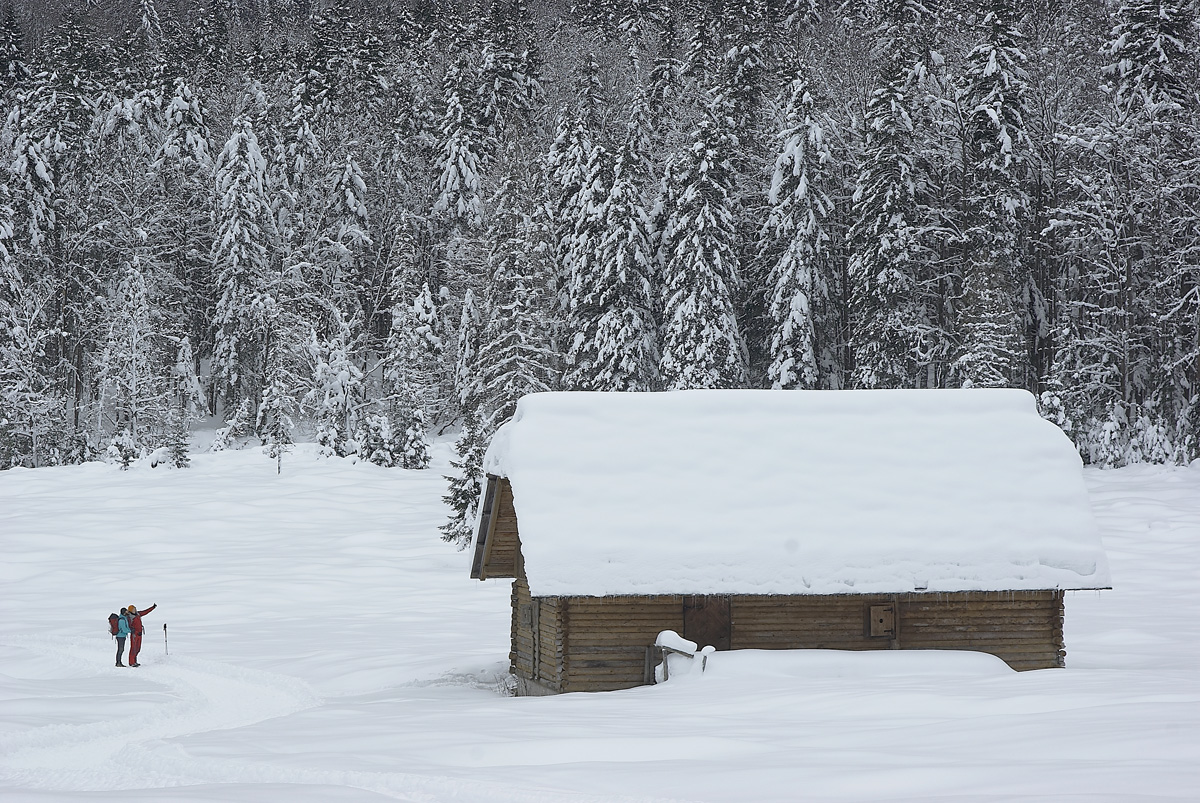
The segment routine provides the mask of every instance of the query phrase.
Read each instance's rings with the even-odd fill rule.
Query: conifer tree
[[[781,150],[776,158],[768,199],[770,210],[762,231],[759,252],[769,283],[769,333],[767,377],[774,389],[812,388],[839,384],[821,381],[821,365],[828,375],[833,361],[830,344],[819,340],[818,331],[828,339],[828,328],[820,325],[822,307],[827,304],[831,273],[829,236],[825,223],[833,205],[826,188],[832,159],[812,91],[803,73],[791,83]]]
[[[293,443],[292,433],[294,426],[295,403],[293,394],[294,378],[286,366],[282,348],[273,348],[255,426],[262,444],[264,454],[275,461],[277,473],[281,473],[283,455],[291,451]]]
[[[323,455],[344,457],[353,450],[347,442],[358,430],[357,410],[364,392],[362,371],[352,358],[353,337],[349,325],[339,311],[335,309],[333,317],[333,334],[327,338],[320,338],[315,331],[311,331],[308,344],[311,384],[303,399],[304,406],[312,411],[316,429],[316,441]]]
[[[1062,321],[1048,390],[1042,395],[1043,407],[1056,412],[1088,461],[1103,465],[1120,465],[1141,460],[1177,460],[1196,447],[1197,414],[1194,373],[1198,348],[1194,271],[1180,257],[1188,251],[1189,198],[1197,181],[1177,167],[1194,140],[1195,98],[1181,91],[1183,74],[1195,69],[1187,39],[1191,35],[1191,11],[1166,1],[1124,3],[1117,12],[1117,24],[1102,53],[1109,61],[1108,102],[1096,123],[1079,125],[1073,132],[1075,160],[1071,202],[1064,204],[1057,221],[1071,270],[1062,283]]]
[[[569,387],[608,391],[647,391],[658,387],[658,358],[651,285],[653,256],[648,234],[649,220],[643,195],[634,178],[637,165],[628,143],[613,161],[611,178],[599,180],[599,188],[608,187],[605,197],[598,199],[594,217],[598,225],[591,259],[578,261],[576,265],[587,265],[588,273],[578,269],[572,291],[572,326],[574,339],[567,359],[571,366],[565,381]]]
[[[871,92],[866,111],[866,140],[863,164],[854,194],[854,224],[849,234],[854,249],[848,266],[851,285],[851,346],[855,362],[853,385],[864,388],[914,387],[922,382],[925,367],[924,349],[932,328],[917,283],[930,254],[921,239],[922,218],[918,207],[913,115],[916,80],[913,67],[918,63],[913,44],[928,15],[918,0],[885,0],[881,5],[874,58],[880,65],[877,87]]]
[[[965,386],[1000,387],[1021,384],[1023,359],[1022,317],[1017,309],[1018,289],[1025,285],[1026,273],[1021,263],[1022,229],[1029,205],[1024,189],[1030,143],[1024,129],[1026,83],[1020,34],[1015,27],[1017,14],[1014,0],[982,0],[979,10],[984,40],[968,54],[963,102],[969,114],[965,158],[970,187],[965,200],[965,234],[968,250],[960,326],[961,343],[954,369]]]
[[[214,244],[213,213],[213,164],[207,114],[189,83],[183,77],[175,79],[172,94],[164,106],[160,140],[154,153],[151,168],[157,184],[155,196],[163,211],[157,220],[161,260],[172,273],[178,296],[175,300],[184,312],[185,320],[177,322],[192,344],[206,344],[215,309],[213,258]]]
[[[151,446],[164,429],[170,404],[167,361],[145,277],[137,264],[128,264],[106,307],[107,331],[102,350],[98,353],[96,371],[100,394],[97,414],[111,421],[111,426],[97,427],[101,433],[110,429],[124,431],[124,442],[132,450],[140,452]]]
[[[483,489],[483,476],[482,463],[488,440],[477,413],[470,411],[465,414],[460,436],[455,445],[457,458],[450,461],[451,467],[458,470],[457,475],[445,477],[449,484],[448,492],[442,498],[451,511],[450,519],[439,528],[442,533],[442,540],[456,545],[460,550],[466,548],[474,536],[473,528],[480,496]]]
[[[551,347],[546,294],[549,266],[528,248],[529,213],[524,206],[530,201],[520,184],[509,178],[501,194],[489,233],[488,281],[486,303],[486,318],[476,362],[479,379],[480,406],[487,428],[492,431],[513,415],[518,400],[525,394],[550,390],[556,385],[557,361]]]
[[[477,361],[482,331],[482,318],[475,301],[475,293],[468,286],[463,297],[457,340],[454,374],[454,385],[460,407],[463,411],[475,409],[479,401],[480,390],[478,382]]]
[[[730,188],[732,177],[727,155],[730,144],[711,120],[705,119],[695,133],[693,145],[672,164],[667,177],[667,209],[660,248],[664,295],[660,370],[666,389],[740,387],[746,382],[746,353],[736,315],[734,295],[740,279]]]
[[[219,396],[230,406],[245,398],[257,398],[266,370],[267,299],[270,295],[270,237],[273,225],[268,198],[266,161],[260,149],[251,113],[246,110],[234,120],[232,132],[222,151],[216,167],[217,213],[217,238],[214,244],[213,258],[219,292],[214,321],[213,379]]]
[[[24,37],[16,17],[12,0],[7,0],[0,8],[0,97],[11,102],[24,86],[30,75],[24,52]]]
[[[452,65],[447,71],[445,82],[445,110],[443,118],[437,166],[439,173],[437,198],[433,206],[433,214],[447,218],[451,225],[471,230],[479,229],[483,224],[483,208],[481,195],[479,146],[473,113],[467,106],[470,96],[467,71],[463,65]]]

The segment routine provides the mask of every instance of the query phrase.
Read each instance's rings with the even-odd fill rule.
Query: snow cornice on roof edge
[[[526,575],[534,596],[599,596],[629,594],[814,594],[1096,589],[1110,586],[1107,562],[1089,504],[1078,453],[1063,432],[1039,416],[1032,396],[1023,390],[963,390],[813,391],[687,391],[637,394],[547,393],[523,397],[512,420],[498,430],[483,461],[485,473],[507,478],[512,486]]]

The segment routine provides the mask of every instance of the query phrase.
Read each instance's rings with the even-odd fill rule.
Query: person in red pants
[[[140,650],[144,628],[140,618],[156,609],[158,605],[154,604],[147,609],[139,611],[134,605],[128,606],[131,632],[128,665],[132,667],[141,666],[137,661],[137,657]]]

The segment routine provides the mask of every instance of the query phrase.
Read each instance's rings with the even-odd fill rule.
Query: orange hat
[[[128,608],[129,612],[132,613],[136,614],[137,610],[136,606],[134,605],[129,605]]]

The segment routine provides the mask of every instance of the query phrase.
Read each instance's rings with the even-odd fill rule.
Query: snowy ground
[[[196,456],[189,470],[86,466],[0,473],[0,644],[0,797],[7,803],[66,800],[223,801],[1101,801],[1200,800],[1200,470],[1142,467],[1087,474],[1113,570],[1114,591],[1067,596],[1068,669],[1016,674],[984,657],[902,653],[718,656],[705,676],[617,693],[517,699],[501,694],[508,646],[508,583],[469,581],[466,557],[438,541],[446,444],[433,471],[411,472],[316,459],[304,448],[285,460],[282,477],[258,450]],[[115,669],[105,617],[126,604],[161,606],[148,617],[142,668]],[[161,623],[168,623],[170,654],[165,656]]]

